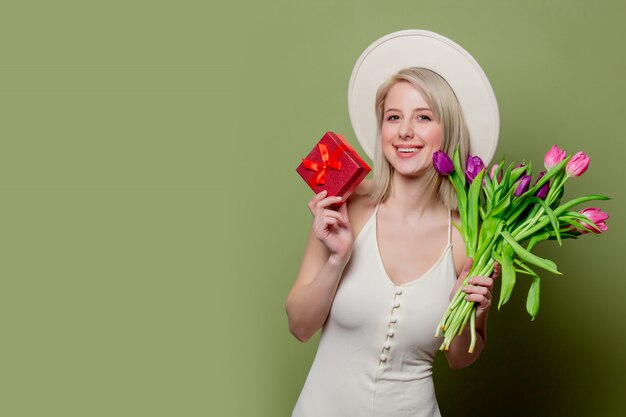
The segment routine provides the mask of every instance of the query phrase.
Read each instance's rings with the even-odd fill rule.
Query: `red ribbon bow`
[[[303,164],[305,168],[318,172],[318,174],[310,179],[308,183],[311,187],[315,187],[317,185],[321,185],[325,184],[326,178],[326,172],[328,168],[339,170],[341,169],[341,163],[337,159],[344,150],[340,147],[336,148],[334,152],[330,156],[326,145],[318,142],[318,146],[321,156],[322,162],[321,164],[317,162],[302,158]]]

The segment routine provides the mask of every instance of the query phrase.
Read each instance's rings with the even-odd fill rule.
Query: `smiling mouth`
[[[401,153],[411,153],[415,152],[420,148],[416,147],[396,147],[397,151]]]

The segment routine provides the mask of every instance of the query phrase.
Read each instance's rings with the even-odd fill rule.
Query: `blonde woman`
[[[355,67],[350,85],[351,115],[355,131],[365,150],[374,149],[374,180],[364,182],[348,201],[321,193],[309,201],[313,222],[299,273],[285,303],[290,330],[299,341],[307,341],[317,330],[322,330],[316,357],[293,413],[293,417],[440,416],[431,376],[434,357],[441,343],[434,332],[455,288],[465,277],[473,260],[466,258],[463,239],[452,223],[459,222],[453,190],[446,180],[435,173],[432,161],[433,152],[441,149],[449,153],[458,145],[464,160],[470,150],[489,149],[482,157],[489,160],[497,143],[497,107],[490,87],[492,106],[484,110],[489,115],[491,137],[475,137],[464,119],[480,112],[464,108],[477,99],[464,102],[463,93],[454,89],[458,83],[465,83],[467,74],[451,75],[447,81],[445,68],[458,65],[438,55],[439,63],[403,68],[388,75],[389,56],[401,56],[394,65],[423,61],[420,57],[425,44],[432,50],[431,43],[452,54],[467,53],[457,45],[439,35],[423,31],[402,31],[381,38],[366,50]],[[500,271],[497,266],[492,277],[474,277],[465,289],[468,299],[477,303],[476,327],[479,338],[473,354],[468,353],[469,329],[455,339],[446,356],[451,368],[467,367],[479,357],[486,340],[486,326],[493,281]],[[354,106],[371,104],[374,134],[358,136],[368,117],[367,111],[359,112]],[[373,82],[378,87],[367,101],[353,91],[366,91]],[[414,43],[416,59],[407,59],[407,40]],[[477,72],[474,59],[466,71]],[[377,77],[367,73],[369,67],[381,73]],[[341,202],[338,211],[330,208]],[[483,90],[473,95],[486,95]]]

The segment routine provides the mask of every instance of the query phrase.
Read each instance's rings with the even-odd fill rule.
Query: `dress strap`
[[[448,244],[451,245],[451,232],[452,228],[451,211],[448,212],[449,216],[448,235]]]

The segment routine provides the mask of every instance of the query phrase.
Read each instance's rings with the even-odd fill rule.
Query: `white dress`
[[[449,303],[449,296],[456,279],[450,237],[452,220],[449,216],[448,244],[435,264],[423,275],[403,285],[395,285],[385,272],[378,247],[376,231],[378,205],[356,239],[350,263],[345,269],[326,323],[323,327],[316,356],[292,415],[296,417],[429,417],[440,416],[432,379],[432,366],[435,355],[443,339],[434,337],[436,327]]]

